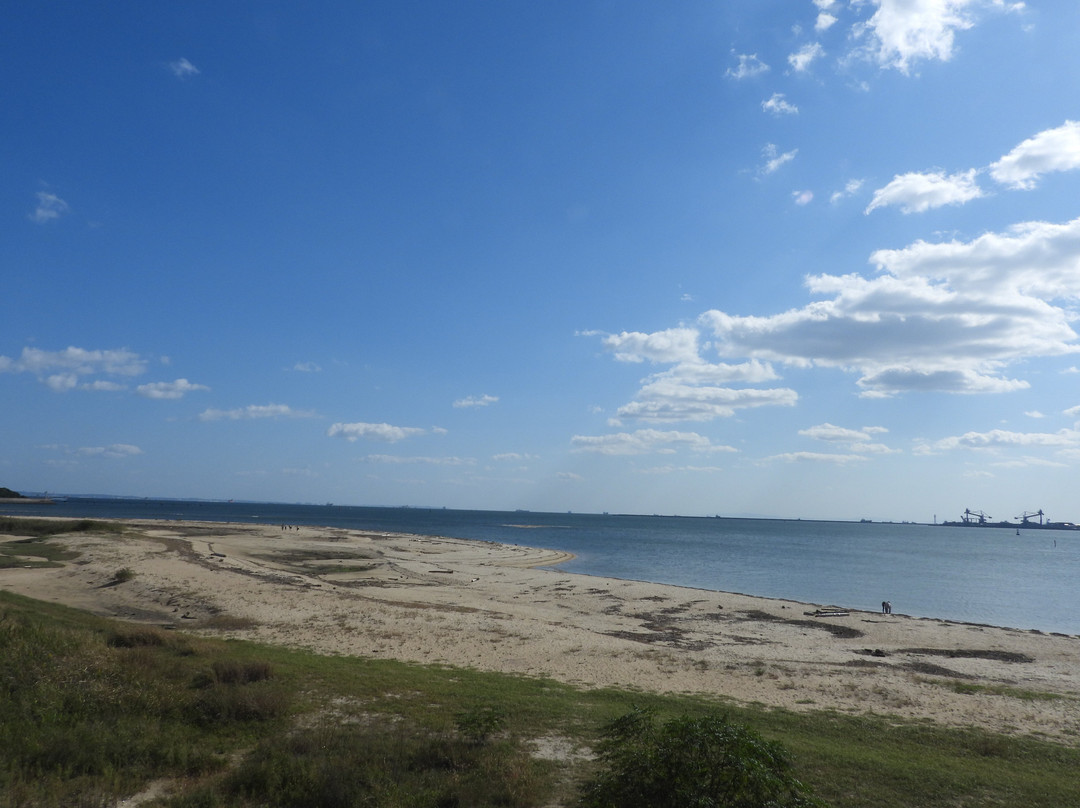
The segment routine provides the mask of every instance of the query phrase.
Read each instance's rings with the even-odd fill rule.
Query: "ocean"
[[[568,572],[677,585],[856,609],[880,610],[882,601],[890,601],[896,614],[1080,635],[1080,531],[990,528],[969,528],[914,524],[561,513],[478,511],[78,497],[43,506],[2,504],[0,514],[104,518],[177,519],[325,526],[442,536],[541,547],[573,553],[576,557],[556,568]]]

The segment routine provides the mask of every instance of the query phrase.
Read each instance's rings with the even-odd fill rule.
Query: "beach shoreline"
[[[843,608],[841,604],[819,604],[564,572],[556,565],[572,557],[569,553],[498,542],[326,527],[183,521],[123,520],[124,534],[79,533],[57,539],[81,554],[60,568],[0,569],[0,589],[113,617],[190,631],[304,648],[320,653],[364,656],[548,677],[579,686],[701,694],[784,709],[869,713],[1019,734],[1036,734],[1074,745],[1080,729],[1080,637]],[[131,570],[127,581],[115,583],[119,569]]]

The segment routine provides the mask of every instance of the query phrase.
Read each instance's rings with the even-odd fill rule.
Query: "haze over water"
[[[566,572],[648,581],[878,612],[883,599],[892,602],[894,613],[1080,635],[1080,597],[1075,583],[1080,561],[1080,532],[1036,529],[966,528],[916,524],[834,522],[786,520],[387,508],[152,500],[76,498],[44,507],[0,505],[2,513],[101,518],[145,518],[326,526],[442,536],[535,546],[570,552],[577,557],[556,567]]]

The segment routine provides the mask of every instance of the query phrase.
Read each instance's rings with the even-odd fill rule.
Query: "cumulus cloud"
[[[656,453],[671,454],[682,448],[689,449],[696,452],[736,452],[734,448],[727,446],[716,446],[706,437],[695,432],[665,431],[650,429],[641,429],[631,433],[625,432],[596,436],[575,435],[571,440],[573,451],[596,453],[607,455],[636,455]]]
[[[174,75],[179,78],[187,78],[196,75],[200,73],[199,69],[186,58],[182,58],[169,63],[169,68]]]
[[[845,443],[872,441],[872,435],[884,433],[888,431],[885,427],[866,427],[859,429],[853,429],[836,426],[828,422],[799,431],[799,435],[823,441]]]
[[[246,407],[227,410],[210,408],[199,414],[199,419],[203,421],[230,420],[245,420],[269,418],[300,418],[313,417],[314,413],[307,411],[295,410],[287,405],[279,404],[270,404],[266,405],[250,405]]]
[[[1051,433],[1018,432],[996,429],[985,432],[970,431],[962,435],[948,437],[929,444],[928,448],[933,451],[946,451],[963,449],[974,450],[992,450],[1016,447],[1047,447],[1063,449],[1080,447],[1080,430],[1066,429]]]
[[[192,383],[185,378],[180,378],[170,382],[157,382],[140,385],[136,388],[136,392],[143,397],[159,400],[172,400],[182,398],[186,393],[197,391],[207,391],[211,388],[204,385]]]
[[[871,280],[855,274],[810,276],[805,281],[810,292],[825,298],[773,316],[741,317],[714,310],[704,313],[699,321],[714,337],[713,347],[724,357],[742,357],[803,367],[832,367],[860,373],[858,384],[864,396],[886,396],[905,391],[972,393],[1006,392],[1026,388],[1028,382],[1003,376],[1004,367],[1025,359],[1080,352],[1072,325],[1073,314],[1054,301],[1080,299],[1080,219],[1063,224],[1023,223],[1003,233],[987,233],[969,242],[915,243],[903,249],[877,251],[870,257],[881,273]]]
[[[617,361],[639,363],[646,361],[654,363],[668,363],[695,360],[698,355],[697,339],[699,334],[696,329],[679,327],[651,333],[635,332],[622,332],[618,334],[608,334],[596,331],[581,332],[583,336],[601,336],[604,348],[612,352]]]
[[[36,195],[37,202],[34,210],[29,216],[31,221],[38,224],[45,224],[58,218],[69,210],[68,203],[55,194],[45,191],[39,191]]]
[[[609,423],[617,427],[626,419],[656,423],[668,423],[682,421],[703,421],[732,416],[738,409],[774,405],[792,405],[797,399],[795,392],[785,388],[762,389],[730,387],[734,384],[753,384],[775,381],[778,377],[771,365],[755,358],[739,363],[713,363],[701,358],[698,328],[681,327],[652,333],[624,332],[618,335],[605,335],[600,332],[586,332],[602,336],[605,347],[622,362],[642,362],[646,359],[655,364],[671,364],[670,368],[653,374],[644,379],[635,399],[619,408]]]
[[[624,419],[662,423],[685,421],[703,422],[723,417],[731,417],[740,409],[768,406],[792,406],[798,399],[794,390],[783,388],[762,389],[752,388],[729,388],[709,386],[692,386],[665,378],[658,378],[643,385],[632,402],[618,408],[613,424],[618,424]]]
[[[888,454],[898,452],[884,444],[875,442],[873,436],[888,432],[885,427],[864,427],[860,429],[853,429],[836,426],[827,422],[823,424],[799,431],[798,435],[830,443],[845,445],[849,451],[864,454]]]
[[[831,27],[838,21],[837,17],[830,13],[822,11],[818,15],[815,22],[815,31],[820,33],[827,30]]]
[[[1019,144],[1006,155],[990,166],[990,175],[998,182],[1016,189],[1029,189],[1034,187],[1042,175],[1053,172],[1073,170],[1080,167],[1080,122],[1066,121],[1062,126],[1041,132]]]
[[[897,205],[905,214],[921,212],[946,205],[959,205],[984,195],[976,181],[977,170],[972,169],[965,172],[947,175],[943,172],[920,173],[914,172],[898,175],[887,185],[875,191],[872,201],[866,209],[867,214],[878,208]]]
[[[807,71],[815,60],[824,56],[825,52],[820,43],[814,42],[806,45],[788,56],[788,61],[793,70],[797,72],[803,72]]]
[[[483,407],[488,406],[499,401],[499,397],[485,394],[481,396],[470,396],[458,400],[453,403],[453,407],[458,408],[464,408]]]
[[[94,391],[123,389],[121,384],[102,379],[80,383],[81,378],[94,376],[129,377],[144,373],[148,362],[138,355],[126,349],[100,350],[89,350],[72,346],[60,351],[49,351],[25,346],[18,358],[0,356],[0,372],[29,373],[51,389],[58,392],[79,388]]]
[[[787,101],[784,94],[778,92],[773,94],[770,98],[762,102],[762,107],[764,111],[777,116],[798,114],[798,107]]]
[[[865,51],[880,67],[896,69],[905,74],[909,73],[914,63],[924,60],[948,61],[952,57],[956,32],[971,28],[975,24],[969,10],[974,6],[985,4],[979,0],[871,0],[877,9],[870,19],[854,28],[856,37],[866,37]]]
[[[812,191],[808,190],[801,191],[795,191],[791,194],[796,205],[804,206],[810,203],[813,199],[814,195]]]
[[[368,423],[364,422],[344,423],[339,422],[332,425],[326,434],[330,437],[340,437],[352,442],[362,438],[378,440],[392,443],[408,438],[426,434],[427,430],[422,428],[393,426],[385,423]]]
[[[987,232],[969,242],[956,240],[932,243],[920,240],[902,249],[875,251],[870,259],[879,269],[902,279],[926,278],[945,282],[953,289],[966,295],[1010,297],[1013,304],[1040,309],[1054,320],[1053,333],[1072,339],[1060,326],[1062,312],[1050,309],[1044,301],[1080,298],[1080,218],[1064,223],[1032,222],[1019,223],[1000,233]]]
[[[725,71],[726,76],[739,80],[750,78],[761,75],[769,71],[770,67],[759,59],[757,54],[737,54],[738,65]]]

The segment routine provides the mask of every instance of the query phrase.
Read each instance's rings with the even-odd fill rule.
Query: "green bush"
[[[583,808],[687,808],[691,806],[741,808],[824,808],[824,804],[791,774],[791,757],[778,743],[767,741],[745,726],[732,723],[714,710],[699,717],[681,716],[658,727],[650,712],[636,709],[610,723],[597,750],[603,768],[597,777],[586,784],[579,805]]]
[[[455,723],[460,734],[474,744],[481,744],[486,743],[490,736],[504,728],[506,724],[506,711],[496,706],[486,706],[468,710],[460,713],[456,716]]]

